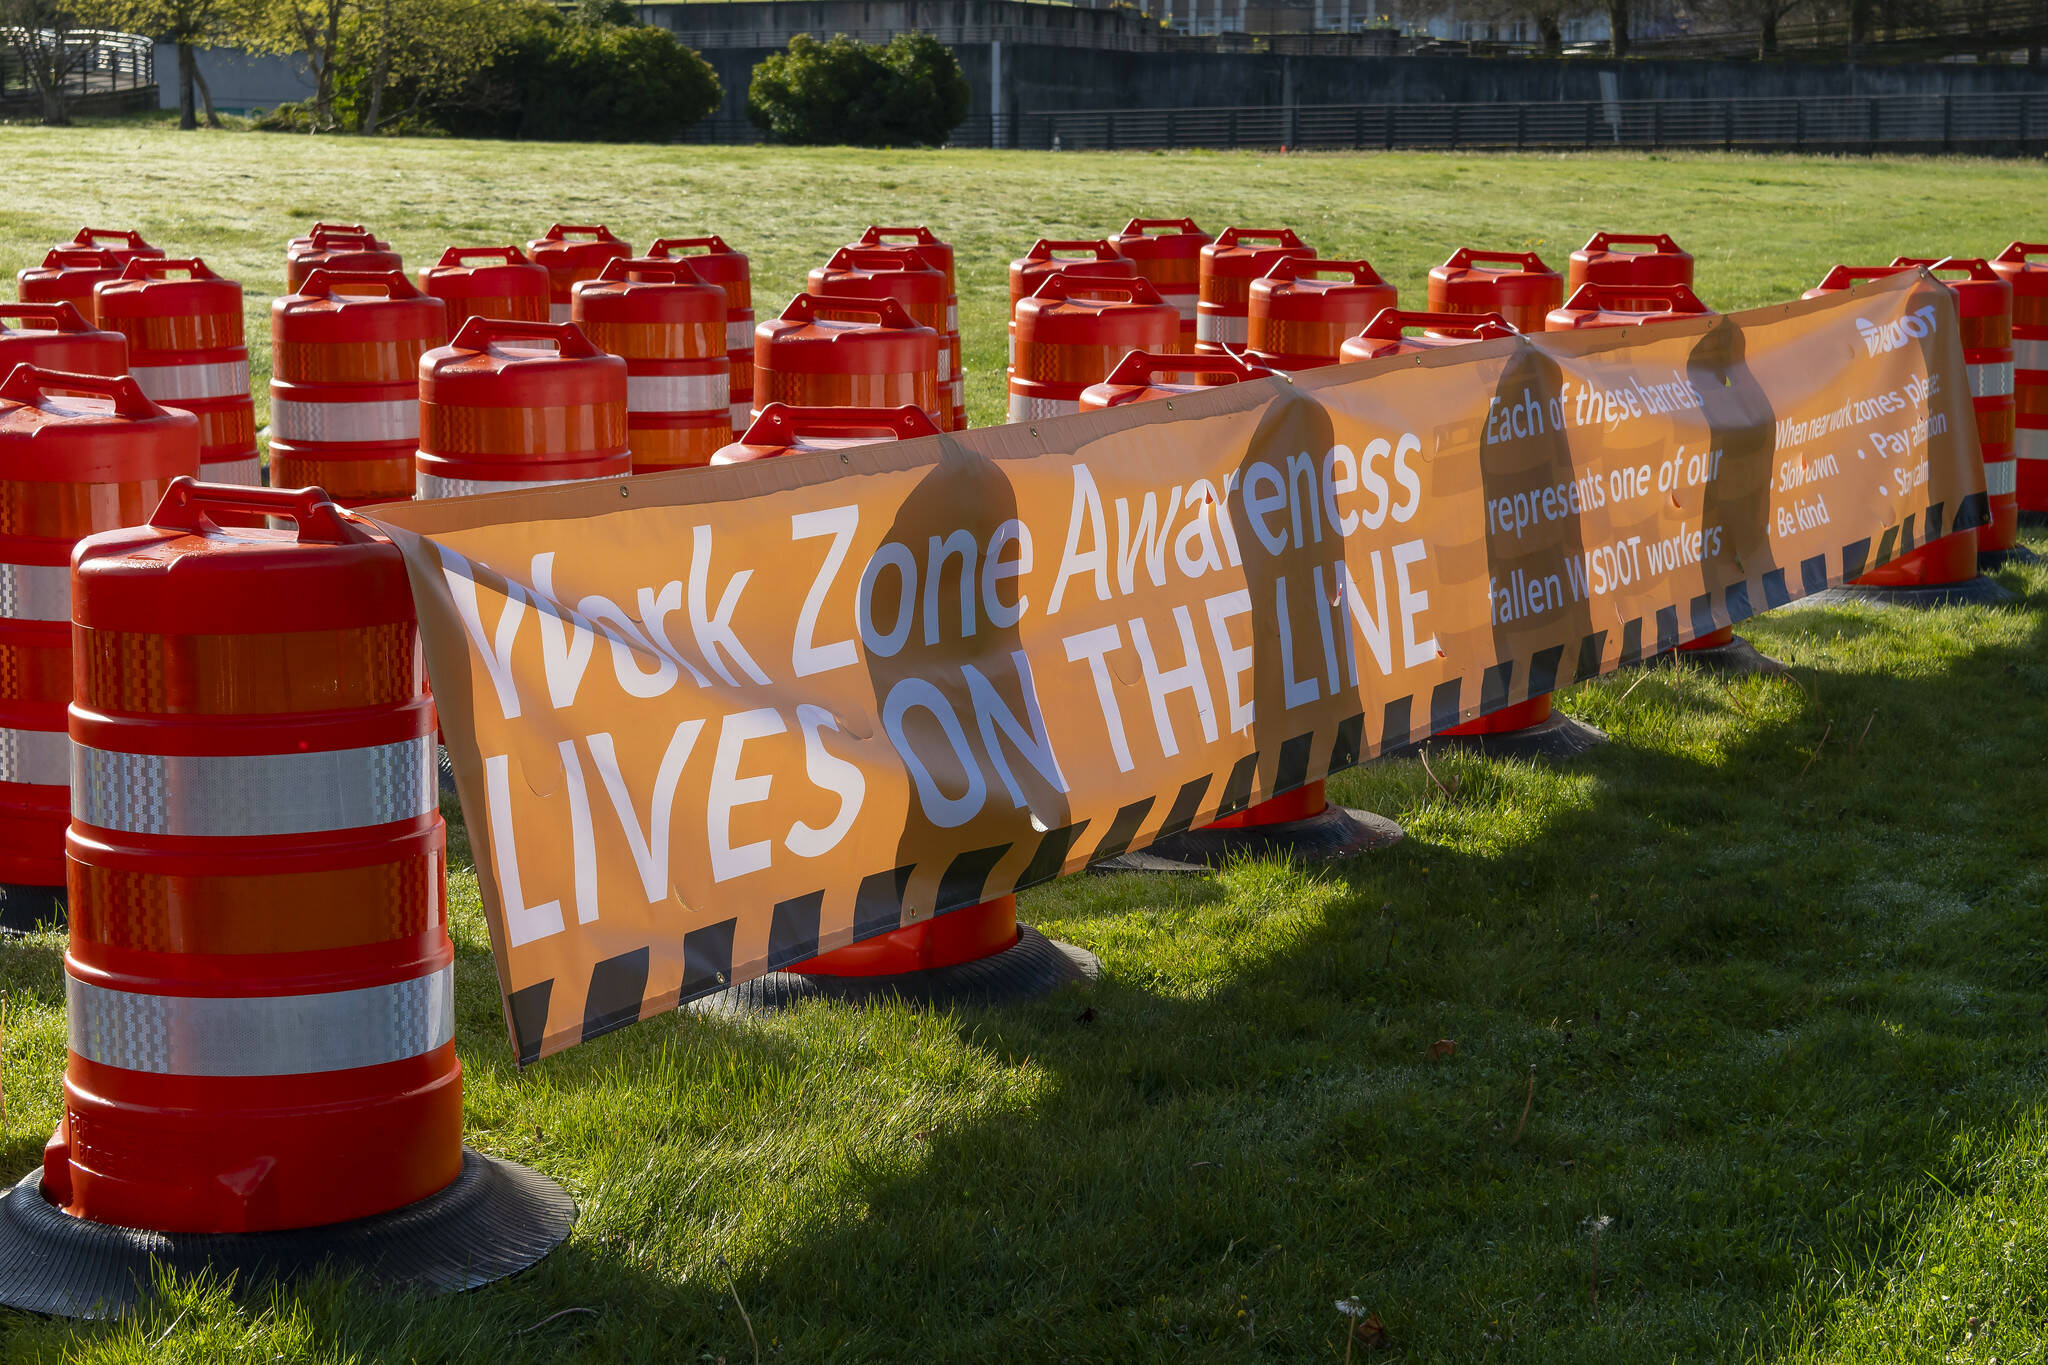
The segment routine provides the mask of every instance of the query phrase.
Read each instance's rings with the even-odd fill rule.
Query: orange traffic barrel
[[[1006,364],[1015,358],[1015,317],[1018,304],[1033,293],[1041,280],[1052,274],[1061,273],[1104,278],[1131,278],[1137,274],[1135,263],[1121,256],[1107,239],[1038,239],[1024,256],[1011,261],[1008,268],[1010,323]]]
[[[1132,261],[1136,273],[1151,282],[1163,300],[1173,305],[1181,317],[1180,335],[1171,350],[1191,354],[1196,340],[1197,305],[1200,295],[1201,249],[1214,240],[1190,218],[1166,219],[1131,218],[1119,234],[1107,239],[1120,255]]]
[[[118,265],[125,266],[128,261],[135,259],[161,258],[166,256],[165,249],[149,244],[137,230],[82,227],[68,241],[57,244],[57,249],[76,249],[97,250],[110,254]]]
[[[1340,349],[1341,364],[1451,347],[1478,340],[1491,340],[1516,335],[1516,331],[1498,313],[1468,314],[1389,309],[1375,316],[1358,334],[1346,340]],[[1406,334],[1413,328],[1421,334],[1412,337]]]
[[[1894,266],[1923,267],[1949,288],[1956,299],[1960,335],[1985,469],[1989,519],[1979,531],[1980,565],[1994,568],[2016,552],[2018,528],[2014,322],[2014,292],[2012,286],[1984,258],[1897,258]]]
[[[942,395],[951,407],[950,430],[964,430],[967,426],[964,393],[963,351],[959,323],[957,296],[958,292],[954,247],[939,238],[926,226],[898,227],[871,225],[863,233],[856,246],[916,251],[931,267],[940,271],[945,277],[948,294],[944,343],[949,346],[952,358],[952,377],[947,387],[951,392]]]
[[[1694,258],[1666,234],[1635,234],[1602,232],[1595,232],[1583,247],[1572,253],[1568,264],[1567,289],[1574,292],[1586,283],[1607,286],[1691,286],[1694,282]]]
[[[0,885],[52,889],[39,909],[54,909],[49,902],[64,883],[64,832],[69,816],[70,755],[65,714],[73,691],[70,558],[75,544],[89,534],[144,522],[173,479],[198,471],[197,418],[153,404],[131,377],[61,372],[34,364],[17,364],[0,383],[0,568],[0,807]],[[7,928],[32,927],[8,913]],[[17,895],[8,894],[4,908],[15,912]]]
[[[1250,294],[1253,282],[1264,276],[1278,260],[1288,257],[1314,257],[1315,250],[1305,245],[1291,228],[1254,229],[1231,226],[1199,249],[1199,297],[1197,305],[1196,350],[1213,355],[1224,348],[1241,349],[1247,344]]]
[[[730,371],[728,387],[732,429],[735,434],[745,429],[751,420],[754,395],[753,367],[755,318],[751,289],[749,257],[730,248],[718,235],[657,239],[649,249],[649,258],[684,257],[703,282],[721,287],[726,297],[726,342]]]
[[[1399,825],[1373,813],[1348,809],[1328,802],[1325,780],[1316,778],[1259,802],[1249,802],[1249,782],[1240,796],[1225,790],[1218,820],[1192,829],[1184,818],[1176,828],[1171,817],[1161,836],[1139,854],[1121,856],[1096,865],[1101,869],[1139,871],[1214,866],[1244,855],[1282,854],[1305,860],[1333,859],[1391,845],[1405,836]],[[1233,354],[1214,356],[1154,352],[1127,354],[1102,382],[1089,388],[1080,400],[1082,410],[1099,410],[1208,392],[1218,386],[1273,376],[1273,372]],[[1158,383],[1161,374],[1175,374],[1175,382]],[[1271,611],[1272,602],[1256,604],[1254,611]]]
[[[887,907],[887,931],[874,932],[859,941],[820,954],[817,922],[783,935],[769,948],[769,974],[718,993],[699,1006],[731,1012],[771,1011],[818,997],[850,1003],[894,997],[931,1005],[988,1004],[1036,998],[1071,982],[1093,980],[1100,966],[1085,950],[1054,943],[1017,920],[1015,893],[981,899],[983,877],[942,884],[930,917],[902,926],[897,908]],[[928,411],[912,403],[893,407],[801,406],[770,402],[739,440],[713,458],[714,465],[732,465],[940,434]]]
[[[1101,410],[1133,403],[1201,394],[1208,388],[1275,376],[1275,372],[1236,354],[1201,356],[1175,351],[1133,352],[1124,355],[1102,382],[1089,386],[1081,395],[1078,408],[1083,411]]]
[[[1564,304],[1548,313],[1545,330],[1553,332],[1648,324],[1686,317],[1714,315],[1714,311],[1699,300],[1688,284],[1656,285],[1634,284],[1611,285],[1592,283],[1578,286]]]
[[[89,323],[95,319],[93,293],[98,283],[119,278],[124,262],[112,252],[89,248],[57,247],[48,251],[40,265],[27,267],[17,273],[17,295],[23,303],[71,303]]]
[[[129,369],[144,392],[156,401],[191,412],[199,421],[201,471],[208,481],[252,486],[261,482],[243,317],[243,290],[238,282],[220,277],[199,258],[134,257],[124,266],[121,278],[96,286],[95,307],[100,324],[127,337]]]
[[[741,438],[717,452],[710,463],[720,465],[747,463],[783,455],[829,450],[937,434],[940,430],[927,413],[911,404],[892,408],[802,407],[772,402],[753,421]]]
[[[304,238],[295,239],[288,245],[286,277],[288,292],[297,292],[313,269],[323,267],[331,271],[367,272],[399,271],[403,269],[402,259],[388,244],[366,231],[337,231],[317,229]]]
[[[807,291],[821,297],[894,298],[915,321],[939,334],[935,381],[940,396],[938,418],[941,429],[953,429],[954,380],[958,377],[958,336],[946,323],[958,308],[945,275],[918,248],[856,247],[838,249],[826,264],[808,272]]]
[[[274,299],[271,314],[273,376],[270,383],[270,482],[279,487],[323,486],[344,507],[409,500],[414,492],[414,457],[419,444],[419,363],[423,354],[447,342],[446,308],[442,301],[421,293],[400,270],[352,272],[316,266],[295,293]]]
[[[1689,284],[1637,282],[1579,284],[1565,304],[1549,313],[1546,329],[1553,332],[1632,326],[1715,314],[1694,293]],[[1783,672],[1783,664],[1762,654],[1735,636],[1732,626],[1722,626],[1676,646],[1678,655],[1731,673]]]
[[[597,280],[579,281],[572,290],[572,319],[594,346],[626,361],[627,431],[634,474],[705,465],[731,438],[725,295],[720,288],[703,282],[686,259],[614,257],[605,263]]]
[[[2006,600],[2005,591],[1979,572],[1980,537],[1988,523],[1989,509],[1983,502],[1958,507],[1931,505],[1917,526],[1905,529],[1907,543],[1917,539],[1920,543],[1877,568],[1871,569],[1839,590],[1844,597],[1869,599],[1902,605],[1933,606],[1961,602]],[[1834,266],[1817,286],[1804,292],[1801,298],[1810,299],[1847,290],[1857,283],[1904,273],[1915,267],[1898,264],[1873,267]]]
[[[152,1252],[184,1272],[212,1269],[226,1279],[300,1275],[321,1263],[427,1289],[469,1288],[532,1263],[565,1236],[575,1209],[553,1182],[464,1150],[452,949],[446,930],[445,830],[438,809],[434,718],[404,561],[394,545],[351,522],[321,491],[211,486],[177,479],[146,524],[98,534],[78,547],[73,578],[77,694],[71,704],[70,942],[65,959],[68,1039],[61,1120],[37,1174],[7,1192],[0,1207],[0,1302],[80,1315],[119,1310],[147,1290]],[[222,517],[282,522],[289,530],[223,530]],[[25,1278],[24,1239],[37,1260],[39,1280]]]
[[[1015,356],[1009,372],[1009,422],[1031,421],[1078,412],[1081,396],[1090,386],[1104,381],[1122,358],[1131,352],[1164,352],[1178,341],[1180,316],[1143,278],[1107,279],[1058,273],[1042,278],[1033,294],[1018,303],[1015,319]]]
[[[416,497],[436,499],[604,478],[625,478],[633,472],[628,437],[626,361],[597,349],[576,325],[473,317],[459,328],[448,345],[426,352],[419,362],[420,439],[416,462]]]
[[[1251,286],[1248,303],[1247,354],[1256,363],[1281,371],[1307,370],[1339,363],[1342,345],[1383,310],[1398,307],[1398,290],[1384,280],[1367,260],[1339,261],[1283,255]]]
[[[2014,242],[1991,265],[2012,288],[2016,425],[2015,436],[2017,506],[2021,517],[2033,523],[2048,517],[2048,264],[2036,264],[2029,257],[2048,256],[2048,244]]]
[[[632,257],[631,245],[613,235],[605,225],[567,225],[558,223],[550,226],[543,235],[527,243],[528,256],[548,273],[549,282],[549,321],[560,323],[571,320],[574,284],[598,278],[609,260]]]
[[[1430,311],[1456,313],[1496,313],[1518,331],[1530,333],[1543,331],[1548,313],[1564,302],[1564,280],[1534,252],[1493,252],[1459,248],[1442,265],[1431,268],[1428,279],[1427,302]]]
[[[128,374],[126,339],[121,333],[93,328],[86,315],[68,301],[36,304],[0,305],[0,378],[4,378],[16,364],[30,364],[57,371],[115,376]]]
[[[940,400],[935,379],[939,333],[916,322],[895,299],[859,299],[799,293],[778,318],[762,322],[755,328],[755,403],[760,407],[779,402],[801,407],[891,407],[913,404],[939,421]]]
[[[447,304],[448,322],[452,332],[474,316],[524,321],[548,320],[550,283],[547,272],[527,258],[516,246],[447,247],[437,264],[418,268],[418,288]]]
[[[1445,726],[1428,736],[1429,743],[1448,742],[1503,756],[1569,758],[1605,741],[1601,731],[1554,709],[1548,692],[1509,705],[1465,723]],[[1517,332],[1500,313],[1386,310],[1374,318],[1359,335],[1344,342],[1342,360],[1352,362],[1425,352],[1515,336]],[[1407,336],[1410,329],[1420,330],[1421,335]]]

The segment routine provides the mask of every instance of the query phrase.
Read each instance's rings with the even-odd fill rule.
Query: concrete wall
[[[316,86],[304,63],[298,58],[252,54],[235,49],[198,49],[195,58],[217,111],[241,114],[254,110],[268,110],[282,103],[311,98]],[[179,105],[177,53],[175,45],[160,42],[155,45],[155,68],[159,91],[159,108],[174,109]],[[195,107],[199,103],[195,88]]]

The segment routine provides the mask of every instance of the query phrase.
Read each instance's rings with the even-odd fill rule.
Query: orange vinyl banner
[[[1609,671],[1836,584],[1985,517],[1984,479],[1951,294],[1922,271],[1822,299],[1646,326],[1476,342],[1058,419],[635,478],[375,509],[408,560],[436,700],[468,823],[514,1045],[523,1062],[766,972],[1134,850],[1503,706]]]

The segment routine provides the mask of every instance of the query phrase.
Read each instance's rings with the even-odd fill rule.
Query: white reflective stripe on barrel
[[[25,565],[0,563],[0,618],[33,621],[68,621],[70,617],[70,589],[69,568],[62,566]]]
[[[560,303],[551,301],[549,307],[549,321],[553,324],[559,324],[568,322],[572,320],[572,305],[568,303]]]
[[[958,311],[956,303],[949,301],[946,310],[946,316],[945,328],[950,333],[958,333]]]
[[[1078,400],[1037,397],[1012,393],[1009,397],[1009,422],[1031,421],[1079,412]]]
[[[956,377],[950,382],[951,398],[952,404],[957,407],[964,407],[964,380]]]
[[[253,487],[262,485],[262,472],[258,457],[251,456],[233,460],[202,462],[199,475],[204,482]]]
[[[688,376],[627,376],[627,412],[632,413],[698,413],[715,411],[729,406],[729,376],[725,374]]]
[[[2011,395],[2014,390],[2014,363],[2007,362],[1966,365],[1970,390],[1972,397],[1998,397]]]
[[[0,728],[0,783],[20,784],[61,788],[69,782],[70,748],[68,736],[63,730],[45,731]]]
[[[2021,428],[2016,431],[2016,451],[2018,459],[2039,460],[2048,461],[2048,430]]]
[[[156,401],[183,399],[202,399],[247,396],[250,388],[248,362],[237,361],[182,365],[132,365],[130,372],[145,395]]]
[[[309,402],[273,396],[271,404],[271,437],[286,441],[323,443],[416,441],[419,434],[419,404],[417,400],[387,400],[356,402]]]
[[[1194,320],[1198,318],[1199,295],[1198,291],[1169,295],[1161,291],[1163,301],[1172,304],[1177,309],[1183,322]]]
[[[753,418],[753,413],[750,400],[741,400],[730,403],[730,420],[736,434],[743,433]]]
[[[1196,340],[1228,345],[1241,346],[1245,344],[1248,336],[1248,316],[1229,316],[1211,312],[1198,314],[1196,320]]]
[[[283,1076],[349,1070],[407,1060],[447,1045],[455,1031],[451,965],[425,975],[384,985],[315,994],[227,997],[153,995],[110,989],[66,974],[69,1047],[74,1054],[103,1066],[164,1075],[227,1077]]]
[[[2016,339],[2013,345],[2015,366],[2017,370],[2048,372],[2048,339]]]
[[[1986,461],[1984,465],[1987,496],[1994,497],[2013,496],[2017,493],[2017,478],[2018,460]]]
[[[416,472],[416,497],[420,500],[434,500],[508,491],[526,491],[569,483],[596,481],[583,479],[557,480],[508,481],[455,479]]]
[[[73,745],[71,766],[72,816],[75,822],[123,832],[188,837],[254,837],[356,829],[416,818],[438,809],[435,737],[427,735],[388,744],[341,750],[233,756],[133,754]]]
[[[747,319],[727,320],[726,345],[729,353],[745,353],[751,357],[755,333],[755,324],[750,315]]]
[[[951,382],[951,360],[949,348],[942,345],[938,350],[936,365],[936,381],[942,385]]]

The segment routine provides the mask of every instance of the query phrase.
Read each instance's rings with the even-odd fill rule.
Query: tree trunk
[[[1630,45],[1629,32],[1630,0],[1607,0],[1607,10],[1610,23],[1610,56],[1618,58],[1628,55]]]
[[[1541,46],[1546,55],[1555,57],[1561,55],[1563,50],[1563,42],[1559,17],[1551,12],[1538,15],[1537,21]]]
[[[1778,47],[1778,15],[1773,12],[1767,12],[1762,16],[1759,49],[1759,57],[1767,60],[1776,57]]]
[[[196,116],[194,91],[196,62],[193,49],[189,43],[179,42],[176,46],[179,105],[179,117],[178,126],[180,130],[195,130],[198,125]]]
[[[1849,13],[1849,33],[1848,56],[1851,63],[1861,61],[1864,46],[1868,39],[1871,19],[1872,0],[1850,0]]]
[[[193,74],[203,108],[203,124],[210,129],[219,129],[221,125],[210,94],[210,89],[194,55]]]

